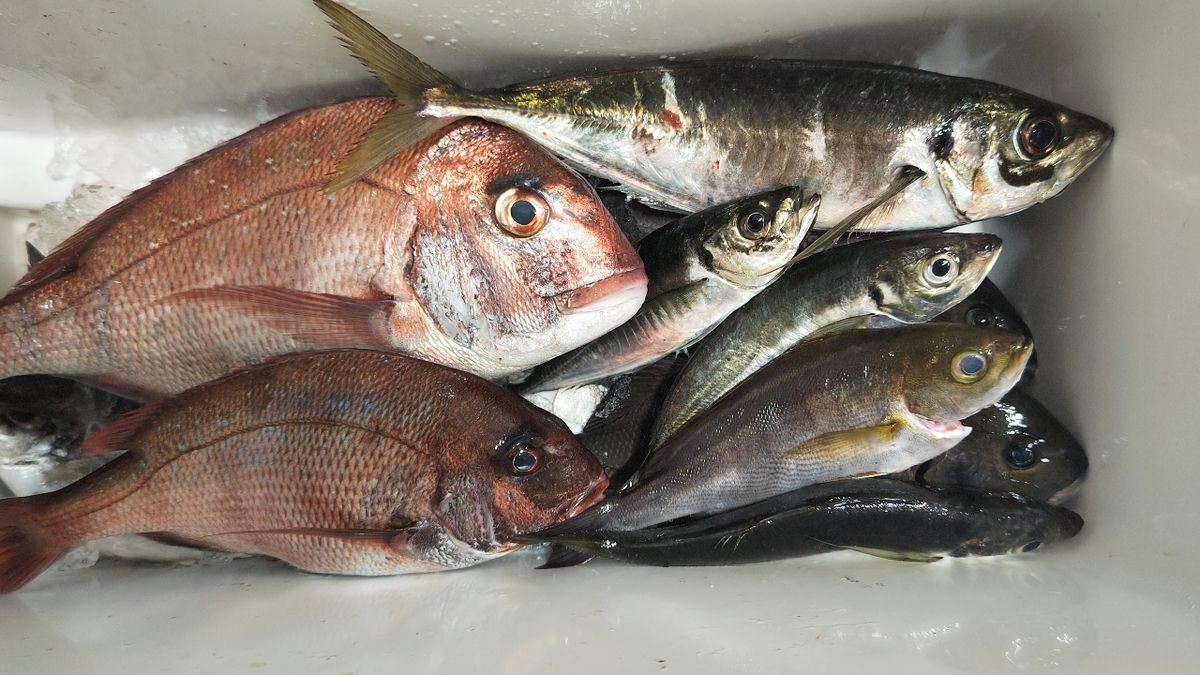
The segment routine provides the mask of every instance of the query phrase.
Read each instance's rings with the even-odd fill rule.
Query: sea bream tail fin
[[[315,4],[326,16],[352,54],[389,88],[399,104],[379,120],[340,162],[337,174],[326,187],[331,192],[352,183],[394,155],[455,119],[421,116],[425,95],[429,89],[438,88],[447,91],[458,91],[458,87],[447,77],[392,41],[385,35],[353,12],[332,0],[314,0]]]
[[[0,593],[8,593],[21,588],[66,553],[69,547],[55,541],[54,537],[37,522],[35,515],[38,504],[44,500],[44,496],[35,496],[0,500]]]

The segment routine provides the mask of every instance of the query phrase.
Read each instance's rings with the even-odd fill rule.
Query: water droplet
[[[401,33],[399,32],[395,32],[391,33],[391,38],[399,39],[403,37]]]
[[[540,47],[540,43],[536,41],[530,43],[530,47],[536,48]]]
[[[453,22],[453,26],[461,28],[464,24],[461,20],[454,20]]]
[[[629,28],[629,32],[637,32],[638,28],[635,26]]]
[[[500,26],[503,23],[498,19],[492,19],[491,22],[492,25]]]
[[[437,38],[433,35],[424,35],[423,40],[427,43],[431,43],[435,42]]]

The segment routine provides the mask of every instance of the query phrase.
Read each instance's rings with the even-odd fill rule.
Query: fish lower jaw
[[[958,420],[929,418],[909,411],[909,415],[919,429],[927,435],[937,439],[948,440],[960,440],[970,434],[971,428],[964,425]]]
[[[554,301],[560,312],[566,314],[605,312],[627,307],[632,307],[631,316],[644,301],[647,290],[648,280],[643,269],[639,268],[634,270],[618,273],[592,283],[554,296]]]

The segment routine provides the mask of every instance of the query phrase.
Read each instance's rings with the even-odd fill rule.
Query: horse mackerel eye
[[[741,222],[741,231],[743,235],[748,238],[757,238],[762,236],[767,230],[768,222],[765,214],[760,211],[755,211],[744,216]]]
[[[1059,128],[1055,121],[1045,118],[1041,118],[1025,124],[1020,137],[1022,149],[1025,153],[1036,158],[1043,156],[1051,151],[1059,141]]]
[[[934,275],[940,278],[943,278],[949,275],[951,271],[951,263],[945,259],[937,259],[932,264],[932,271]]]

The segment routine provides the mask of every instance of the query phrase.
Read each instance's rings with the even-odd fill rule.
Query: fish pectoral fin
[[[839,548],[843,548],[865,554],[890,560],[905,562],[928,563],[935,562],[942,559],[943,556],[917,551],[896,550],[859,546],[839,546]]]
[[[191,290],[170,296],[169,300],[214,304],[236,314],[256,320],[311,348],[357,347],[392,350],[387,321],[393,305],[392,299],[364,299],[264,286],[219,286]]]
[[[783,458],[794,459],[805,457],[826,457],[837,458],[862,453],[864,448],[877,446],[881,444],[891,444],[896,430],[896,424],[890,421],[881,425],[827,433],[802,442],[783,454]]]
[[[395,43],[356,14],[332,0],[315,0],[315,4],[328,18],[330,23],[341,35],[341,40],[358,60],[362,63],[391,90],[399,105],[384,115],[364,136],[355,147],[339,164],[339,172],[325,188],[331,192],[354,182],[371,170],[413,143],[431,134],[454,120],[419,116],[426,89],[437,87],[450,91],[459,90],[450,79]]]
[[[84,439],[81,445],[82,454],[86,456],[100,455],[129,450],[126,446],[139,431],[149,425],[167,406],[167,400],[144,405],[126,413],[113,422],[101,428]]]

